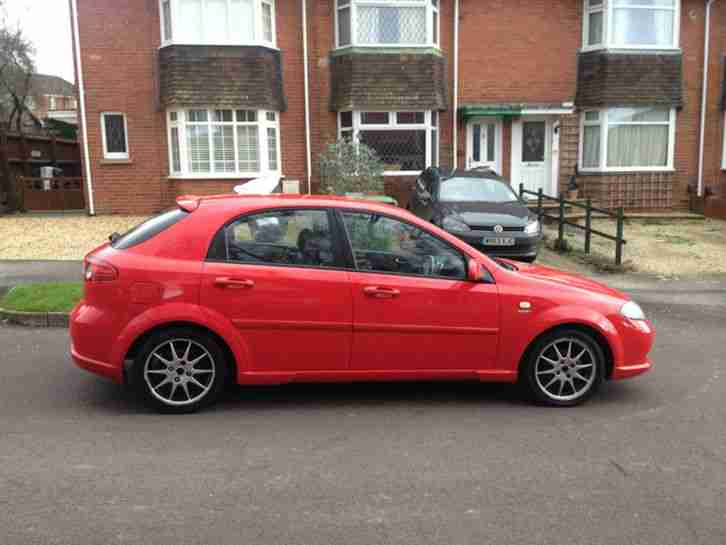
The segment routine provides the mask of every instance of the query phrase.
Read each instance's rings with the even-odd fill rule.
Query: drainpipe
[[[455,0],[454,17],[454,63],[453,107],[453,130],[452,134],[453,156],[452,167],[456,170],[458,163],[458,115],[459,63],[459,0]]]
[[[704,193],[704,164],[705,128],[708,92],[709,62],[710,38],[710,17],[712,4],[716,0],[706,0],[705,28],[704,45],[704,61],[701,112],[699,143],[699,161],[698,172],[697,193],[698,197],[702,197]]]
[[[308,46],[307,21],[307,0],[302,0],[302,33],[303,45],[304,67],[304,98],[305,120],[306,155],[307,177],[307,182],[308,194],[311,194],[312,162],[311,153],[311,136],[310,113],[309,86],[309,69]]]
[[[86,183],[86,191],[88,198],[88,207],[89,215],[95,216],[95,204],[90,163],[85,96],[85,91],[81,59],[80,38],[79,29],[77,0],[71,0],[71,5],[72,29],[75,47],[75,57],[78,83],[79,101],[83,146],[84,160]]]

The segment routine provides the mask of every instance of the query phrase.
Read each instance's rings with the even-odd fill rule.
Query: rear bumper
[[[123,383],[123,366],[109,362],[111,349],[114,343],[112,322],[108,319],[108,315],[81,301],[71,313],[69,319],[69,329],[71,341],[70,348],[71,357],[77,366],[83,369],[110,379],[118,383]]]
[[[124,383],[122,369],[107,363],[98,361],[81,355],[75,348],[72,342],[71,344],[71,356],[76,365],[80,368],[85,370],[102,376],[120,384]]]

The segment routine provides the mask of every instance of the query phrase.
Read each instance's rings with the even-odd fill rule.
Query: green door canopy
[[[458,111],[460,119],[465,121],[477,117],[497,116],[498,117],[502,116],[517,117],[521,115],[523,110],[523,105],[519,104],[497,104],[495,105],[469,105],[461,106]]]

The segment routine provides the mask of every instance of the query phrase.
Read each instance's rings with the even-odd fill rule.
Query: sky
[[[5,14],[6,22],[12,27],[19,26],[36,48],[36,69],[38,73],[61,76],[70,82],[74,82],[73,58],[69,3],[68,0],[1,0],[5,5]]]

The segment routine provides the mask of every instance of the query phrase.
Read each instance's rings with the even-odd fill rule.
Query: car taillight
[[[118,277],[118,270],[110,264],[100,259],[92,257],[88,257],[85,261],[84,266],[84,277],[87,282],[108,282],[115,281]]]

